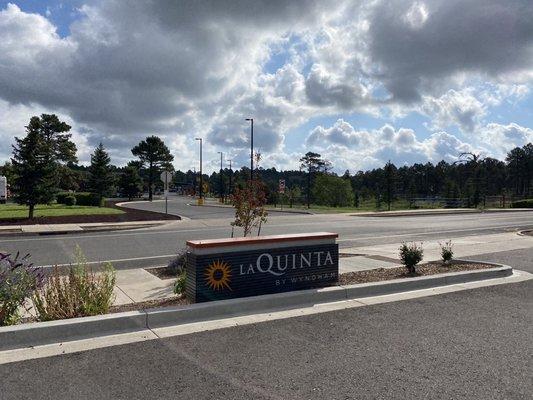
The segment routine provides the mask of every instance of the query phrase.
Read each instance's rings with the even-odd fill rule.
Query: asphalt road
[[[179,250],[184,248],[186,240],[231,237],[230,218],[215,218],[173,222],[164,228],[123,231],[46,236],[14,237],[0,237],[0,251],[30,253],[35,264],[40,265],[65,264],[73,261],[73,252],[76,245],[80,246],[90,262],[97,262],[111,260],[117,269],[134,268],[166,264]],[[463,236],[511,231],[522,228],[533,228],[533,212],[508,212],[502,213],[393,217],[359,217],[332,214],[324,215],[282,215],[272,213],[267,224],[263,226],[262,234],[280,234],[331,231],[339,233],[339,243],[341,247],[364,246],[389,243],[395,243],[405,240],[444,240]],[[196,210],[201,208],[188,206]]]
[[[527,399],[533,392],[533,345],[533,282],[528,282],[490,287],[404,301],[357,308],[194,334],[10,364],[0,366],[1,398],[5,400],[16,399],[92,399],[331,399]]]
[[[174,215],[183,216],[192,219],[233,218],[235,213],[233,208],[229,207],[217,207],[210,206],[200,207],[196,205],[196,199],[189,196],[180,196],[170,193],[167,204],[168,208],[168,213]],[[123,205],[125,207],[162,213],[165,213],[165,201],[159,199],[151,202],[147,201],[135,202],[127,203]],[[271,213],[271,216],[291,215],[293,214],[278,211]],[[207,204],[212,204],[210,200]]]

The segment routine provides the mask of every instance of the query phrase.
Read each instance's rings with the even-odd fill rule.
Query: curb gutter
[[[0,237],[6,236],[10,237],[15,236],[44,236],[49,235],[74,234],[90,233],[107,231],[130,230],[162,226],[173,221],[171,220],[165,220],[161,221],[132,221],[135,223],[113,223],[105,224],[97,223],[75,224],[66,224],[71,226],[65,228],[58,226],[51,229],[40,229],[25,230],[24,227],[4,227],[0,226]]]
[[[507,277],[513,275],[513,269],[509,266],[494,263],[495,268],[442,274],[370,283],[313,289],[202,303],[176,307],[160,308],[55,321],[31,323],[4,327],[0,327],[0,351],[105,336],[196,322],[219,319],[240,315],[247,315],[271,311],[277,309],[297,308],[307,305],[386,295],[449,285]]]

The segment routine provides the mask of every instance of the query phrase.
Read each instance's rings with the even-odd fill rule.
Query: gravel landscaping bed
[[[146,271],[157,277],[162,280],[173,279],[177,278],[177,275],[175,271],[174,271],[170,268],[166,266],[162,266],[164,267],[157,267],[145,268]]]
[[[185,296],[176,296],[170,298],[157,300],[153,300],[122,305],[111,306],[110,313],[116,313],[132,311],[139,311],[153,308],[164,307],[168,307],[181,305],[192,304]]]
[[[471,263],[465,262],[453,262],[446,264],[439,262],[434,262],[417,266],[417,274],[412,274],[408,273],[405,267],[385,268],[380,268],[371,270],[345,273],[340,275],[339,281],[339,285],[344,285],[364,283],[375,282],[421,276],[425,276],[445,273],[494,268],[494,265],[488,264]]]

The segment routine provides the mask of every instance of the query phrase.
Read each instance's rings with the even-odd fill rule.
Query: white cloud
[[[256,144],[265,155],[265,163],[289,163],[294,149],[286,148],[285,138],[311,118],[358,113],[397,116],[417,109],[432,119],[431,129],[441,133],[421,141],[409,127],[397,129],[389,126],[377,131],[356,130],[339,122],[330,128],[317,127],[308,143],[315,145],[321,140],[340,151],[331,153],[332,162],[347,163],[352,147],[369,146],[369,151],[356,155],[368,165],[389,156],[401,161],[432,159],[441,153],[453,157],[446,146],[459,138],[446,136],[442,131],[454,125],[471,134],[467,140],[475,144],[481,128],[489,132],[490,108],[504,103],[526,99],[533,76],[533,8],[527,0],[512,0],[503,4],[497,0],[354,1],[254,0],[209,0],[188,5],[170,0],[152,1],[90,0],[80,8],[80,18],[70,26],[68,37],[60,37],[54,24],[44,15],[27,13],[10,3],[0,14],[0,108],[14,110],[32,109],[34,114],[53,111],[72,121],[80,147],[91,149],[101,140],[110,148],[114,162],[125,163],[130,156],[130,148],[148,134],[160,134],[178,155],[176,165],[187,169],[196,147],[194,136],[205,137],[207,157],[215,158],[217,149],[237,156],[248,147],[248,127],[243,118],[253,116],[256,121]],[[271,58],[280,62],[278,71],[264,71]],[[486,142],[492,146],[502,146],[495,140]],[[390,142],[373,138],[389,136]],[[15,117],[8,125],[21,123]],[[278,61],[276,51],[285,53]],[[0,157],[9,152],[0,148]]]

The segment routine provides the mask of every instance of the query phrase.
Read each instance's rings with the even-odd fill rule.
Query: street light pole
[[[223,179],[222,175],[223,171],[223,152],[218,152],[220,155],[220,172],[219,176],[220,184],[220,202],[222,203],[224,202],[223,187]]]
[[[203,182],[202,163],[202,138],[195,138],[196,141],[199,141],[200,145],[200,183],[199,192],[198,205],[203,205]]]
[[[232,168],[232,160],[228,160],[229,162],[229,185],[228,194],[231,195],[232,193],[232,177],[233,173]]]
[[[250,181],[253,181],[253,163],[254,165],[253,158],[254,157],[253,150],[253,130],[254,122],[253,118],[246,118],[246,121],[250,121],[251,123],[251,142],[250,140],[251,145],[250,162],[251,160],[250,175]]]

